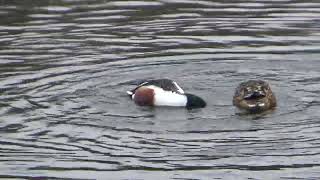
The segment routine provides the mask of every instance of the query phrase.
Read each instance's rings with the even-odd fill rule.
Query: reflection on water
[[[320,44],[319,31],[320,3],[311,0],[305,1],[211,1],[168,0],[148,1],[104,1],[66,0],[55,1],[45,0],[41,1],[0,1],[0,136],[0,177],[99,179],[107,176],[113,179],[171,179],[175,178],[190,179],[205,179],[212,177],[227,179],[235,178],[239,179],[254,178],[258,179],[299,178],[316,179],[320,177],[319,158],[319,120]],[[144,79],[165,78],[175,79],[186,91],[197,94],[206,99],[208,105],[205,109],[189,110],[178,108],[159,108],[137,107],[124,93]],[[261,115],[238,115],[232,104],[233,89],[242,81],[255,78],[264,79],[270,83],[278,99],[278,107],[274,112]]]

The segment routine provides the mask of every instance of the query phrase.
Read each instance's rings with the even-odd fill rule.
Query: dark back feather
[[[147,86],[152,85],[159,87],[165,90],[166,91],[171,91],[176,93],[181,94],[179,91],[179,87],[177,87],[176,83],[173,81],[169,79],[153,79],[155,80],[150,80],[142,83],[130,92],[132,92],[134,94],[137,89],[143,86]]]

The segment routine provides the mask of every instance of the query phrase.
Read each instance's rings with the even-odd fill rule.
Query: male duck
[[[236,89],[235,94],[233,98],[233,105],[234,105],[240,109],[246,110],[246,111],[254,113],[255,112],[260,112],[264,111],[269,110],[275,107],[277,103],[276,98],[269,85],[267,82],[260,80],[249,80],[249,81],[241,83]]]
[[[137,105],[144,106],[166,106],[185,107],[190,109],[193,108],[202,108],[206,106],[206,102],[201,98],[195,95],[184,93],[183,89],[175,82],[171,80],[167,79],[156,79],[154,80],[147,81],[139,85],[134,89],[130,91],[127,91],[127,94],[131,96],[131,97]]]

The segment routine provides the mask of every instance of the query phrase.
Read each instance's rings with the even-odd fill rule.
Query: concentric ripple
[[[0,178],[43,179],[246,179],[320,179],[320,140],[319,136],[320,76],[319,70],[320,64],[320,2],[314,1],[277,0],[206,1],[175,0],[139,1],[67,0],[17,1],[0,2],[0,151]],[[174,79],[187,91],[205,98],[208,105],[205,109],[188,110],[181,108],[153,108],[136,106],[125,93],[143,80],[164,77]],[[273,112],[255,115],[242,115],[231,105],[235,87],[241,82],[249,79],[263,79],[269,82],[277,97],[279,107]]]

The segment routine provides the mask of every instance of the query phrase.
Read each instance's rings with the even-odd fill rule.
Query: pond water
[[[320,2],[315,0],[271,0],[207,1],[175,0],[139,1],[75,0],[8,1],[2,0],[0,6],[0,178],[77,179],[286,179],[320,179],[320,71]],[[145,79],[168,78],[176,80],[185,91],[202,96],[207,102],[207,107],[203,109],[137,107],[124,93]],[[278,99],[278,107],[271,113],[252,115],[239,115],[232,105],[232,98],[235,88],[239,83],[249,79],[262,79],[269,82]]]

